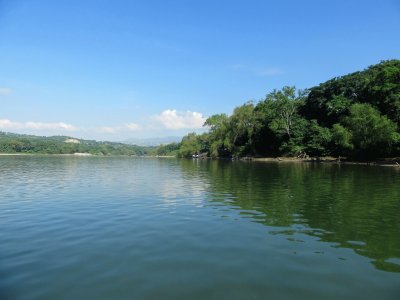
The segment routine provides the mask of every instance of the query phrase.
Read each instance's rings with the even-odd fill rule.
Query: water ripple
[[[0,285],[0,299],[166,299],[240,299],[291,298],[396,299],[400,291],[399,265],[400,253],[399,225],[400,174],[388,169],[315,165],[263,164],[229,162],[103,157],[73,157],[32,156],[28,157],[0,157]]]

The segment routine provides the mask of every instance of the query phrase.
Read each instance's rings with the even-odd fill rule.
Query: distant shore
[[[396,167],[400,168],[400,157],[390,158],[384,158],[372,161],[352,161],[345,158],[327,157],[311,157],[306,159],[295,157],[244,157],[236,159],[241,161],[264,162],[291,163],[324,163],[344,165],[366,165],[373,166]],[[0,156],[34,156],[38,155],[49,156],[56,156],[79,157],[105,157],[128,156],[126,155],[99,155],[87,153],[59,154],[31,153],[0,153]],[[133,155],[128,157],[137,157],[160,158],[177,158],[174,156],[167,156],[153,155],[137,156]],[[213,159],[208,157],[204,157],[202,158],[194,158],[197,159]]]
[[[119,154],[121,155],[115,154],[107,154],[105,155],[101,154],[81,153],[64,154],[54,153],[0,153],[0,156],[61,156],[82,157],[143,157],[164,158],[176,158],[176,156],[171,156],[165,155],[167,156],[149,155],[127,155]]]
[[[41,155],[45,155],[54,156],[52,155],[61,156],[93,156],[93,154],[87,153],[82,153],[64,154],[55,154],[37,153],[0,153],[0,156],[28,156]]]
[[[88,153],[83,153],[65,154],[55,154],[37,153],[0,153],[0,156],[59,156],[78,157],[82,157],[99,156],[99,157],[104,155],[96,155]]]

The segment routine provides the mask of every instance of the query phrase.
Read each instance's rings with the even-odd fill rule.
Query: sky
[[[61,1],[43,0],[0,0],[0,131],[42,135],[66,135],[81,138],[116,141],[132,138],[150,138],[182,135],[205,130],[202,126],[207,117],[219,113],[230,114],[234,108],[248,101],[258,102],[274,89],[288,85],[303,89],[311,87],[337,76],[364,69],[383,60],[400,59],[400,0],[338,0],[324,1],[316,0],[290,1],[242,0],[201,0],[126,1],[78,0]]]

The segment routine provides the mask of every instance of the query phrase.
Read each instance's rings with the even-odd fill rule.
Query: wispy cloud
[[[3,95],[7,95],[11,94],[12,90],[10,88],[4,87],[0,87],[0,96]]]
[[[19,129],[23,128],[23,123],[18,122],[14,122],[10,120],[6,119],[0,119],[0,129]]]
[[[174,109],[167,109],[162,112],[154,117],[154,120],[162,125],[164,128],[173,130],[184,129],[198,129],[202,127],[206,119],[202,114],[203,113],[188,111],[183,112],[179,112]]]
[[[70,124],[65,123],[61,122],[56,123],[34,122],[17,122],[6,119],[0,119],[0,129],[13,130],[27,129],[32,130],[51,130],[74,131],[78,130],[78,128]]]
[[[129,124],[125,124],[124,127],[129,130],[132,131],[140,131],[142,128],[143,127],[135,123],[127,123]]]
[[[242,73],[249,74],[256,76],[276,76],[284,74],[284,72],[282,69],[274,67],[255,67],[243,64],[233,64],[228,67],[233,71]]]
[[[95,128],[95,132],[96,131],[103,133],[108,133],[110,134],[118,132],[120,127],[109,127],[103,126],[105,127],[101,127]]]
[[[143,127],[142,126],[135,123],[129,123],[119,126],[105,126],[96,128],[95,131],[112,134],[113,133],[121,132],[126,131],[139,131],[143,129]]]
[[[26,122],[24,125],[26,128],[36,130],[59,130],[74,131],[79,129],[74,126],[70,124],[62,123],[64,122],[53,123],[33,122]]]
[[[140,132],[142,133],[161,132],[164,130],[174,130],[197,129],[201,129],[206,119],[201,112],[185,111],[178,111],[175,109],[167,109],[156,115],[146,117],[141,124],[131,122],[116,126],[102,126],[86,130],[87,131],[94,131],[100,133],[111,134],[135,132],[136,133]]]
[[[229,68],[235,70],[240,70],[246,68],[243,64],[232,64],[234,65],[230,65]]]
[[[267,68],[263,69],[259,69],[258,71],[258,74],[261,76],[271,76],[280,75],[284,73],[281,69],[277,68]]]

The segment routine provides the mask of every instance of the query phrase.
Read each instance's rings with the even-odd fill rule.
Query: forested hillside
[[[121,143],[105,142],[99,142],[91,140],[87,140],[77,139],[65,136],[39,137],[41,136],[24,135],[0,132],[0,153],[17,153],[60,154],[87,153],[97,155],[145,155],[154,150],[153,147],[142,147],[133,145],[129,145]]]
[[[209,127],[209,132],[199,135],[192,133],[183,138],[178,152],[180,157],[188,157],[194,154],[205,153],[212,157],[271,156],[283,155],[292,156],[304,155],[317,156],[344,156],[354,159],[367,159],[400,155],[400,60],[389,60],[370,67],[362,71],[335,78],[304,91],[287,86],[279,90],[274,90],[258,103],[248,102],[234,109],[232,115],[221,114],[213,115],[206,120],[205,125]]]

